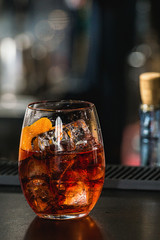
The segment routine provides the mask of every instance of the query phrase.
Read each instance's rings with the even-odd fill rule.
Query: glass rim
[[[28,109],[33,110],[39,111],[54,112],[65,112],[76,111],[92,109],[94,107],[95,107],[94,103],[88,101],[78,100],[58,100],[60,101],[56,100],[41,100],[43,101],[38,101],[29,103],[27,107]],[[89,106],[83,106],[72,108],[62,108],[64,109],[58,108],[60,109],[45,108],[45,104],[61,104],[61,103],[63,104],[64,103],[72,105],[73,104],[85,104]],[[43,105],[44,103],[44,107],[40,106],[42,107],[34,107],[36,106],[33,106],[37,104],[41,104]]]

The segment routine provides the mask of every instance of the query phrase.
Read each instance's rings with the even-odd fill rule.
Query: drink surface
[[[20,148],[19,161],[19,173],[22,189],[29,204],[36,214],[42,217],[46,215],[57,215],[89,213],[96,203],[100,195],[104,183],[105,167],[105,160],[103,147],[99,144],[97,144],[91,148],[80,151],[76,151],[56,152],[51,150],[51,148],[47,148],[43,151],[26,151]]]

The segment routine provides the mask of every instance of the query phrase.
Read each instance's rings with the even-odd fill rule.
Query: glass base
[[[84,217],[88,215],[88,213],[84,213],[82,214],[76,214],[64,215],[60,214],[62,215],[57,215],[43,214],[36,214],[41,218],[49,219],[56,220],[60,220],[75,219]]]

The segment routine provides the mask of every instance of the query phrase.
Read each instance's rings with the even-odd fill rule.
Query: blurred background
[[[103,135],[106,155],[106,162],[114,164],[140,165],[139,148],[139,106],[140,102],[139,87],[139,74],[146,71],[160,71],[160,20],[159,16],[160,6],[159,0],[125,0],[121,1],[111,0],[28,0],[0,0],[0,160],[6,159],[17,162],[20,135],[25,109],[28,103],[37,100],[49,99],[53,100],[72,99],[88,100],[95,103],[99,117]]]

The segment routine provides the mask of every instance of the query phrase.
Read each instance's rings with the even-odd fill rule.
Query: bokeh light
[[[34,37],[33,34],[29,33],[20,33],[22,34],[18,34],[15,38],[16,45],[17,49],[22,50],[20,51],[24,50],[29,49],[32,45],[34,41]]]
[[[51,40],[54,34],[54,31],[51,27],[48,21],[47,20],[44,20],[40,21],[36,24],[35,29],[35,34],[38,39],[42,41],[47,41]]]
[[[69,17],[67,13],[68,12],[64,12],[66,11],[59,9],[55,9],[57,10],[52,11],[49,15],[48,19],[50,27],[55,30],[64,30],[67,26],[69,22]]]
[[[138,68],[143,66],[145,64],[146,60],[146,58],[144,54],[140,52],[134,52],[130,53],[130,54],[128,58],[128,64],[132,67]]]
[[[15,39],[9,38],[5,38],[1,41],[0,50],[1,58],[3,62],[8,62],[6,63],[14,61],[16,56],[16,44],[14,40]]]
[[[150,46],[147,44],[140,44],[142,45],[138,45],[138,47],[136,49],[137,52],[141,52],[142,53],[148,58],[152,55],[152,51]]]
[[[87,0],[65,0],[67,6],[71,9],[77,9],[81,8],[85,5],[86,1]]]

